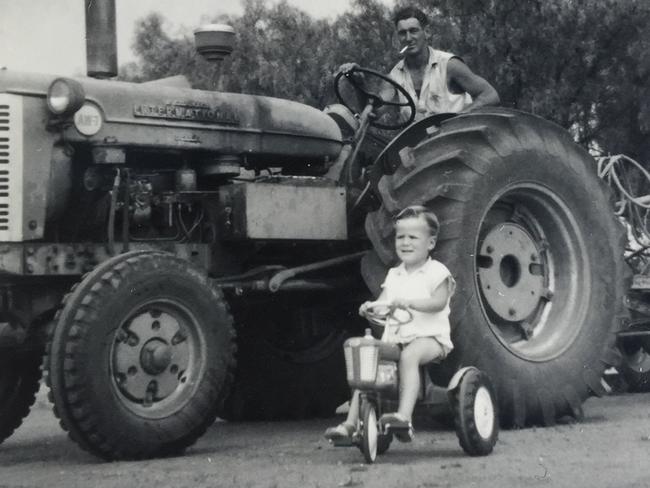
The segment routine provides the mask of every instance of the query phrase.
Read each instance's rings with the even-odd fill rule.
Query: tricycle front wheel
[[[363,398],[361,407],[362,429],[362,435],[360,447],[361,450],[367,463],[371,464],[374,463],[378,454],[379,434],[376,409],[373,403]]]

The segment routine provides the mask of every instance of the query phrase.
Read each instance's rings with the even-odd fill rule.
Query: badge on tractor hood
[[[205,104],[195,104],[174,102],[159,105],[145,104],[135,104],[133,110],[134,117],[162,118],[167,119],[204,122],[231,125],[239,125],[240,122],[236,114],[231,110],[220,107],[211,107]]]

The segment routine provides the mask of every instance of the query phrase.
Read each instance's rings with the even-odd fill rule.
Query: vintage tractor
[[[194,90],[160,81],[138,84],[100,79],[115,74],[113,1],[87,1],[89,73],[99,77],[62,78],[0,70],[0,439],[7,439],[27,414],[38,390],[41,365],[60,424],[81,447],[105,459],[134,459],[178,453],[197,440],[218,415],[227,419],[329,416],[348,395],[341,343],[364,329],[355,309],[376,291],[394,260],[391,216],[409,204],[426,204],[438,214],[442,228],[435,254],[453,273],[459,285],[452,304],[454,351],[438,374],[445,376],[470,363],[493,378],[502,423],[517,426],[551,424],[564,415],[580,416],[582,403],[590,394],[602,392],[601,373],[617,359],[615,344],[625,297],[624,230],[613,215],[607,186],[597,177],[594,160],[562,128],[530,114],[494,107],[456,116],[436,115],[406,127],[375,157],[370,157],[368,126],[384,123],[371,114],[386,101],[362,86],[349,86],[364,103],[355,117],[340,104],[321,111],[298,103],[266,97]],[[198,50],[215,59],[231,50],[229,28],[214,28],[197,34]],[[355,78],[337,78],[339,86]]]

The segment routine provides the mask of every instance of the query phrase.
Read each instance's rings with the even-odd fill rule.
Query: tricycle
[[[367,463],[374,463],[378,455],[385,453],[389,448],[394,436],[402,438],[412,436],[412,432],[404,432],[403,426],[398,428],[380,420],[381,415],[399,399],[399,363],[401,348],[399,344],[376,339],[372,334],[372,329],[367,327],[364,337],[349,338],[344,344],[347,380],[351,389],[359,391],[359,413],[354,432],[349,440],[332,442],[337,446],[358,446]],[[472,366],[464,366],[457,371],[446,386],[446,395],[449,406],[453,413],[456,432],[461,446],[468,455],[479,456],[490,454],[498,438],[499,427],[494,389],[487,374]],[[402,326],[413,318],[408,310],[393,307],[384,302],[372,302],[364,313],[365,317],[385,335],[387,328]],[[418,408],[437,404],[441,387],[434,385],[427,370],[432,364],[421,365],[420,376],[421,384],[418,400]]]

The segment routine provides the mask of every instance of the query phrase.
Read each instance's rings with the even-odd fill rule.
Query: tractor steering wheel
[[[341,82],[344,77],[356,90],[367,98],[367,103],[371,103],[374,110],[382,106],[407,107],[411,110],[406,120],[395,124],[385,124],[372,119],[370,121],[370,125],[382,129],[395,130],[403,128],[407,126],[414,120],[416,112],[415,102],[406,90],[399,84],[387,76],[374,70],[360,67],[355,67],[346,73],[340,72],[336,76],[334,83],[335,92],[341,103],[354,113],[355,111],[347,102],[341,93]],[[376,78],[378,82],[382,82],[387,83],[406,99],[406,102],[402,103],[384,99],[380,94],[366,89],[367,82],[360,82],[353,74],[357,72]],[[381,83],[376,83],[379,87]]]

